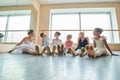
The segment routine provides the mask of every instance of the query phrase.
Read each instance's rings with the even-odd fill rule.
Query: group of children
[[[108,55],[110,53],[111,55],[115,55],[117,54],[113,54],[108,45],[105,37],[100,35],[103,31],[103,29],[99,28],[95,28],[93,32],[94,37],[93,38],[94,46],[90,45],[89,42],[89,38],[84,36],[84,32],[80,32],[79,35],[77,45],[77,46],[75,49],[73,46],[72,35],[68,34],[66,38],[67,38],[66,42],[63,44],[61,39],[59,39],[59,36],[62,34],[59,32],[55,32],[54,37],[53,41],[52,39],[52,44],[50,44],[50,40],[45,33],[41,33],[40,36],[42,39],[42,44],[41,46],[37,45],[34,44],[34,32],[35,31],[31,30],[28,32],[28,36],[24,38],[23,39],[21,42],[16,45],[13,49],[8,52],[11,53],[27,53],[31,54],[42,55],[43,53],[47,53],[49,55],[55,55],[53,54],[61,55],[65,55],[65,53],[71,53],[73,56],[80,55],[80,57],[85,56],[83,55],[87,55],[92,58],[96,58],[97,56]]]

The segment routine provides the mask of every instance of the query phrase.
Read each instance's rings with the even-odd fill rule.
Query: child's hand
[[[114,56],[120,56],[118,54],[110,53]]]

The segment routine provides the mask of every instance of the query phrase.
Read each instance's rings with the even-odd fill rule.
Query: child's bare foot
[[[76,56],[76,53],[74,49],[70,48],[69,47],[69,52],[74,56]]]
[[[80,57],[82,57],[84,55],[85,49],[83,46],[80,51]]]
[[[61,52],[61,51],[60,47],[61,49],[60,45],[57,45],[57,51],[59,55]]]
[[[89,50],[89,45],[87,45],[85,46],[86,50]]]
[[[86,53],[90,58],[90,54],[89,45],[87,45],[85,46],[86,52]]]
[[[61,53],[65,52],[64,51],[64,45],[61,45]]]
[[[7,52],[10,53],[14,50],[10,50],[10,51]]]
[[[92,53],[92,58],[96,58],[96,53],[95,55],[94,47],[93,46],[89,46],[90,50],[91,55]]]
[[[89,48],[90,50],[94,50],[93,46],[89,46]]]

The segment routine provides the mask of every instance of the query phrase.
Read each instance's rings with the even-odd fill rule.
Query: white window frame
[[[7,18],[6,26],[5,30],[0,30],[0,32],[5,32],[4,39],[5,40],[1,43],[19,43],[17,42],[7,42],[7,37],[8,39],[7,35],[8,37],[8,32],[26,32],[26,34],[28,30],[23,30],[25,29],[21,30],[8,30],[9,17],[14,16],[30,16],[31,17],[31,10],[18,10],[16,11],[0,11],[0,16],[3,17],[1,16],[6,16]],[[31,23],[28,25],[30,26],[31,24]],[[31,18],[30,20],[30,23],[31,22]],[[31,27],[29,27],[29,28],[30,28]]]
[[[85,13],[89,14],[90,13],[99,13],[97,14],[102,13],[108,13],[110,16],[111,28],[113,31],[117,31],[118,29],[117,20],[116,19],[116,15],[115,8],[113,7],[109,7],[111,8],[79,8],[65,9],[51,9],[50,12],[50,18],[49,22],[50,20],[49,24],[50,22],[49,26],[49,30],[51,30],[49,34],[50,38],[52,38],[53,33],[51,36],[52,26],[52,15],[57,14],[66,14],[79,13],[77,14]],[[111,40],[114,40],[110,42],[113,44],[117,44],[113,42],[115,41],[115,35],[112,31],[112,35]],[[120,42],[120,41],[118,38],[119,42]],[[80,27],[81,29],[81,24]],[[112,39],[113,37],[114,39]],[[119,36],[119,33],[118,34]]]

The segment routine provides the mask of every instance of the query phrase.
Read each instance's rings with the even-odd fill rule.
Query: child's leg
[[[13,49],[9,51],[7,52],[10,53],[14,50]]]
[[[41,54],[45,53],[46,47],[42,47],[40,51],[40,55],[43,55]]]
[[[57,52],[55,52],[56,50],[56,46],[53,46],[52,53],[53,54]]]
[[[83,56],[85,52],[85,48],[83,46],[80,51],[80,57],[82,57]]]
[[[37,46],[35,46],[36,54],[40,54],[39,50],[39,46],[35,45]]]
[[[77,52],[74,54],[79,55],[80,53],[80,49],[78,49],[74,52]]]
[[[102,56],[105,55],[103,56],[107,55],[108,55],[108,54],[107,50],[103,48],[104,49],[95,49],[96,57]]]
[[[7,52],[10,53],[11,53],[15,50],[20,48],[20,46],[16,46],[11,50]]]
[[[86,52],[88,56],[88,57],[92,57],[92,56],[89,45],[86,45],[85,48],[86,48]]]
[[[24,48],[22,51],[22,53],[29,54],[36,54],[36,50],[31,49],[27,48]]]
[[[95,55],[94,47],[92,46],[90,46],[90,52],[91,50],[90,54],[91,53],[93,58],[96,58],[96,53]]]
[[[73,56],[76,56],[76,52],[73,48],[69,48],[70,54],[71,52]]]
[[[51,54],[51,51],[49,46],[46,46],[47,53],[50,54]]]
[[[64,53],[64,45],[61,45],[61,53]]]
[[[60,45],[57,45],[57,53],[60,54],[61,52],[61,50],[60,47],[61,49]]]
[[[69,48],[66,48],[65,51],[66,53],[70,53]]]

